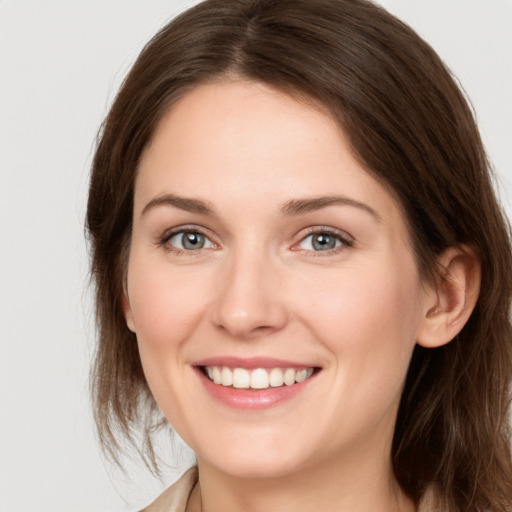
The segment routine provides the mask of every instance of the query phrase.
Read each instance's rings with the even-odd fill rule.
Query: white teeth
[[[270,371],[269,380],[270,386],[274,387],[278,387],[282,386],[284,382],[283,371],[279,368],[274,368]]]
[[[232,369],[228,367],[209,366],[204,369],[210,380],[217,384],[228,387],[231,386],[238,389],[267,389],[270,387],[280,387],[284,385],[290,386],[296,383],[302,382],[309,378],[314,372],[314,368],[303,368],[299,369],[293,368],[278,368],[266,369],[260,368],[252,370],[248,370],[243,368],[236,368]]]
[[[307,371],[306,369],[302,369],[296,372],[295,380],[299,383],[302,382],[306,379],[307,375]]]
[[[250,387],[253,389],[265,389],[269,387],[269,376],[268,372],[264,369],[257,369],[252,371],[250,381]]]
[[[217,367],[213,367],[213,380],[215,384],[221,384],[222,377],[221,376],[221,372],[219,368]]]
[[[292,385],[295,383],[295,379],[296,371],[292,368],[288,368],[284,373],[284,383],[288,386]]]
[[[221,373],[221,384],[224,386],[231,386],[233,383],[233,375],[230,369],[225,367],[223,367]]]
[[[234,388],[241,389],[248,389],[250,386],[250,376],[249,372],[245,369],[241,368],[234,368],[233,373],[232,384]]]

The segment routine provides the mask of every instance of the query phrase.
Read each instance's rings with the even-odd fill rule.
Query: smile
[[[245,389],[262,390],[270,388],[276,388],[284,386],[291,386],[295,384],[303,382],[312,376],[314,372],[314,368],[257,368],[253,369],[239,368],[232,368],[225,366],[205,366],[203,369],[204,374],[215,384],[226,387],[231,387],[237,389]]]
[[[199,380],[207,394],[216,402],[235,410],[248,410],[259,411],[274,407],[300,396],[308,395],[306,390],[312,386],[322,371],[321,367],[302,362],[266,357],[241,358],[226,356],[218,356],[197,361],[192,365]]]

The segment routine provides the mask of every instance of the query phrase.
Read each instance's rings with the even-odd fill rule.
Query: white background
[[[83,230],[89,168],[96,132],[122,79],[144,43],[173,15],[194,1],[166,0],[44,0],[0,0],[0,512],[116,511],[135,510],[148,502],[164,486],[134,464],[130,465],[131,481],[102,462],[94,437],[89,407],[87,374],[94,341],[90,295],[87,285],[88,260]],[[384,5],[415,28],[432,44],[459,78],[473,102],[489,153],[501,176],[501,195],[510,214],[512,189],[512,0],[381,0]],[[186,459],[165,476],[170,481],[187,464]]]

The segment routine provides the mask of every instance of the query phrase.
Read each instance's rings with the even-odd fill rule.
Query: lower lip
[[[309,385],[311,380],[315,378],[316,373],[301,383],[296,383],[290,386],[271,387],[262,390],[240,389],[220,385],[216,384],[206,377],[200,368],[197,368],[197,372],[203,385],[208,393],[216,400],[223,404],[235,409],[260,410],[270,408],[293,398],[300,393]]]

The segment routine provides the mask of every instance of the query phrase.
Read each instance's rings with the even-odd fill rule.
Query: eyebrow
[[[292,199],[283,204],[280,210],[281,215],[286,216],[296,216],[314,211],[334,205],[351,206],[362,210],[372,215],[376,220],[381,221],[380,215],[372,208],[366,204],[351,198],[343,196],[322,196],[317,197],[298,199]],[[169,206],[177,208],[188,212],[206,215],[215,215],[215,211],[209,202],[200,199],[184,197],[171,194],[166,194],[156,197],[146,204],[142,211],[141,216],[145,215],[149,211],[158,207]]]
[[[299,199],[293,199],[285,203],[281,209],[281,214],[284,216],[291,216],[300,215],[327,207],[333,205],[351,206],[362,210],[372,215],[376,220],[381,221],[381,216],[372,208],[366,204],[351,198],[343,196],[323,196],[318,197]]]
[[[164,194],[166,195],[157,196],[148,203],[147,203],[142,211],[141,216],[145,215],[149,211],[155,208],[163,206],[171,206],[188,212],[209,215],[214,215],[214,211],[210,203],[206,201],[194,198],[183,197],[172,194]]]

